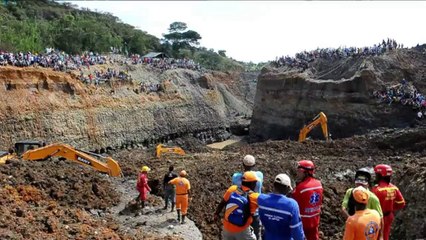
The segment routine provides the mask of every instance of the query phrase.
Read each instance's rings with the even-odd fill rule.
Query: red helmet
[[[393,172],[392,168],[388,165],[384,164],[380,164],[374,167],[374,172],[379,175],[383,177],[387,176],[391,176]]]
[[[314,163],[312,161],[308,160],[302,160],[298,162],[298,164],[297,168],[299,169],[303,169],[305,172],[313,174],[315,167]]]

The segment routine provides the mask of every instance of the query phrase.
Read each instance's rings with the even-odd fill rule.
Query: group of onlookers
[[[286,66],[292,68],[298,68],[307,69],[309,63],[317,59],[332,60],[343,59],[351,57],[362,56],[374,56],[381,55],[387,51],[392,50],[398,48],[403,48],[403,44],[398,44],[395,40],[391,39],[387,39],[387,41],[384,40],[378,44],[371,47],[364,47],[360,48],[354,47],[340,47],[336,49],[332,48],[320,49],[309,51],[305,51],[298,53],[296,53],[294,57],[287,56],[277,57],[275,61],[272,61],[273,66],[277,67],[281,67]]]
[[[138,54],[134,54],[130,56],[131,63],[136,65],[137,64],[144,64],[152,67],[161,69],[162,70],[167,70],[171,69],[182,68],[196,70],[201,70],[201,68],[200,64],[194,62],[194,60],[185,58],[181,59],[167,58],[165,58],[143,57]]]
[[[392,86],[387,87],[386,90],[378,90],[373,92],[373,96],[379,99],[380,103],[385,103],[390,105],[393,103],[399,103],[405,106],[410,106],[417,111],[417,119],[423,119],[426,113],[426,99],[424,95],[420,93],[414,85],[410,83],[404,78],[399,83]]]
[[[71,55],[59,50],[55,50],[47,48],[45,52],[43,53],[20,52],[16,53],[8,52],[4,51],[0,51],[0,65],[4,66],[8,65],[21,67],[36,66],[40,66],[46,68],[52,68],[55,70],[59,71],[76,70],[85,67],[90,68],[91,65],[104,64],[108,62],[109,58],[106,56],[91,52],[86,52],[82,54]]]

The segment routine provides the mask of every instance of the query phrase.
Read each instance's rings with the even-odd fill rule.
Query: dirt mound
[[[423,239],[426,235],[426,208],[424,196],[426,196],[426,163],[424,157],[418,160],[409,161],[402,169],[403,173],[398,185],[404,195],[407,204],[404,210],[397,213],[394,224],[394,229],[393,233],[394,239]]]
[[[121,227],[110,212],[110,208],[119,203],[119,195],[115,190],[108,177],[92,170],[73,163],[55,160],[47,161],[21,161],[13,160],[0,167],[0,196],[0,210],[1,214],[0,223],[0,239],[41,239],[45,238],[66,239],[165,239],[172,240],[178,238],[166,237],[157,237],[145,233],[140,229],[136,229],[130,234],[126,228]]]

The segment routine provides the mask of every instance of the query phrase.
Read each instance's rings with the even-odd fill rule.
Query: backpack
[[[231,193],[230,197],[226,204],[226,207],[224,219],[229,222],[237,226],[244,226],[251,215],[250,210],[250,206],[249,195],[251,192],[247,193],[239,189],[236,191]]]

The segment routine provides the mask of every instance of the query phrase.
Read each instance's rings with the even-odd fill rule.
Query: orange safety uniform
[[[188,190],[190,190],[191,189],[189,180],[183,177],[177,177],[168,182],[170,183],[168,184],[172,184],[176,186],[176,208],[177,210],[181,210],[182,215],[186,215],[187,214],[188,204]]]
[[[383,231],[383,235],[384,240],[389,240],[390,233],[391,229],[391,225],[394,219],[394,211],[401,209],[405,206],[405,201],[401,193],[398,188],[394,185],[390,183],[383,181],[378,182],[380,183],[373,187],[372,191],[379,199],[383,213],[384,227]]]
[[[248,219],[245,225],[243,226],[238,226],[231,223],[224,219],[223,220],[223,225],[225,230],[231,233],[238,233],[245,230],[246,229],[250,226],[253,220],[252,216],[256,211],[258,207],[257,199],[260,194],[255,192],[253,192],[249,194],[249,198],[250,204],[249,202],[251,216]],[[232,185],[232,186],[228,188],[223,197],[223,198],[226,203],[229,199],[232,193],[236,191],[239,191],[237,185]]]
[[[380,230],[381,218],[379,214],[376,210],[368,209],[363,210],[355,211],[355,214],[349,217],[346,222],[344,235],[343,240],[377,240]]]

